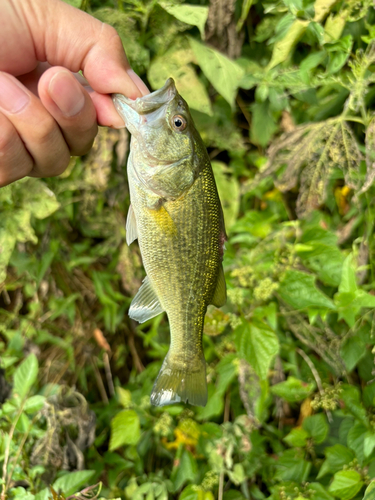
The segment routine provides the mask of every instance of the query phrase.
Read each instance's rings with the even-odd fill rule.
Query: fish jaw
[[[173,79],[169,78],[163,87],[152,93],[134,100],[128,98],[121,94],[113,94],[112,98],[116,109],[125,122],[126,126],[133,135],[138,136],[139,129],[142,125],[155,126],[165,114],[166,108],[169,104],[177,95],[177,91]]]

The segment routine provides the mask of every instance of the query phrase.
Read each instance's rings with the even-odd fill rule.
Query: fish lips
[[[121,117],[125,122],[127,128],[133,135],[138,135],[140,127],[146,124],[150,127],[156,127],[160,126],[160,121],[165,115],[167,107],[172,100],[176,97],[177,92],[173,78],[169,78],[163,87],[153,92],[135,100],[130,99],[121,94],[113,94],[112,97],[115,107]]]

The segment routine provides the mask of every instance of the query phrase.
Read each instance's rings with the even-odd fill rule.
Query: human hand
[[[0,0],[0,188],[25,176],[47,177],[61,174],[67,166],[71,155],[83,155],[90,149],[97,132],[97,124],[119,128],[125,125],[117,113],[108,94],[120,93],[134,99],[148,93],[148,89],[139,77],[131,70],[117,32],[111,27],[59,0]],[[74,76],[81,69],[88,83],[81,77]]]

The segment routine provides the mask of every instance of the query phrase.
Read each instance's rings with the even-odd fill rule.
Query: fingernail
[[[20,83],[13,77],[4,73],[0,73],[0,108],[9,113],[15,114],[21,111],[28,104],[30,100],[30,96],[24,91]]]
[[[51,98],[62,113],[64,115],[68,117],[72,117],[78,114],[83,108],[85,102],[85,98],[80,85],[77,81],[73,79],[71,75],[65,71],[58,71],[52,78],[48,87],[48,91]]]
[[[150,92],[146,85],[145,84],[139,76],[131,69],[127,70],[127,73],[132,80],[138,88],[143,96],[149,94]]]

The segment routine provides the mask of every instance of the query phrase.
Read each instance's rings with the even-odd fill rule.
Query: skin
[[[59,0],[0,0],[0,188],[26,176],[47,177],[61,174],[67,166],[71,155],[81,155],[88,152],[96,135],[98,124],[118,128],[124,127],[124,123],[117,113],[108,94],[120,92],[132,100],[147,94],[148,90],[142,81],[131,69],[116,30],[81,11]],[[81,70],[85,77],[73,75]]]

